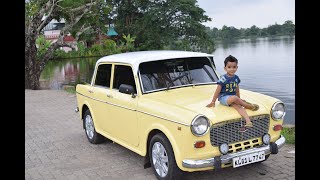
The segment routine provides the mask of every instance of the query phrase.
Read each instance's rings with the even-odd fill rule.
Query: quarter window
[[[111,64],[102,64],[98,66],[98,68],[96,76],[95,85],[106,87],[110,87],[111,70]]]

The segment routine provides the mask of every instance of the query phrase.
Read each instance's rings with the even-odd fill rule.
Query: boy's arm
[[[215,106],[215,102],[219,95],[221,90],[222,86],[218,84],[218,85],[215,92],[213,97],[211,103],[206,106],[207,107],[214,107]]]
[[[239,84],[236,89],[236,97],[237,95],[240,99],[240,95],[239,86]]]

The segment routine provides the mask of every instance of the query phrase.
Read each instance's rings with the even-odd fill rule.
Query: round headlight
[[[207,118],[203,116],[199,116],[195,117],[191,124],[191,129],[192,133],[196,136],[202,136],[208,131],[209,127],[209,122]]]
[[[284,103],[280,102],[276,102],[272,107],[271,111],[271,115],[273,119],[278,120],[282,120],[284,118],[285,114],[285,107]]]
[[[264,144],[268,145],[270,142],[271,137],[270,136],[269,134],[265,134],[262,136],[262,140]]]
[[[228,144],[224,143],[222,144],[221,144],[219,148],[221,153],[223,154],[227,154],[229,150],[229,148]]]

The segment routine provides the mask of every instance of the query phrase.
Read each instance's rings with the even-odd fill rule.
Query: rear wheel
[[[98,144],[103,142],[104,141],[104,137],[98,133],[97,133],[95,129],[93,120],[90,112],[88,108],[85,113],[84,120],[84,124],[86,135],[90,143],[94,144]]]
[[[172,147],[169,141],[165,135],[161,133],[159,133],[152,137],[149,147],[149,153],[151,165],[155,175],[156,175],[157,179],[162,180],[171,180],[180,179],[182,175],[182,171],[179,168],[176,163],[175,157],[173,152]]]

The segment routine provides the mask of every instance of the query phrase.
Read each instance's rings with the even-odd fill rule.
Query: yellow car
[[[103,57],[96,62],[94,73],[90,84],[80,84],[76,85],[77,105],[76,110],[83,121],[83,127],[89,142],[95,144],[103,142],[106,138],[145,157],[145,163],[144,168],[152,167],[157,179],[178,179],[185,171],[190,172],[194,171],[215,170],[231,166],[234,168],[253,163],[265,161],[272,154],[277,154],[279,149],[285,144],[285,138],[280,134],[285,114],[285,105],[279,99],[251,91],[240,89],[241,98],[249,102],[258,104],[260,108],[256,111],[246,110],[255,126],[242,134],[238,130],[245,122],[234,108],[221,105],[217,100],[215,108],[205,107],[211,100],[219,79],[213,59],[213,55],[195,52],[158,50],[160,51],[145,51],[124,53]]]

